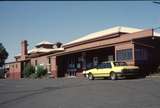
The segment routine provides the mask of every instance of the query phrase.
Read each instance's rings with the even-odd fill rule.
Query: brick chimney
[[[21,43],[21,59],[24,60],[25,60],[25,58],[28,53],[28,48],[27,50],[28,43],[27,45],[27,40],[23,40]]]

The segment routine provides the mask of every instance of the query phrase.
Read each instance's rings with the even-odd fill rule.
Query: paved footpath
[[[60,79],[36,80],[29,80],[25,79],[21,80],[0,80],[0,108],[160,108],[160,78],[155,78],[133,79],[129,79],[113,81],[109,80],[98,80],[90,81],[86,79],[80,78],[58,78]]]

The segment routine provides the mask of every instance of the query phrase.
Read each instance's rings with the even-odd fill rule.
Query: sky
[[[55,42],[59,41],[63,43],[66,43],[86,35],[90,33],[96,32],[102,30],[116,26],[123,26],[139,28],[145,29],[159,27],[160,25],[160,5],[156,4],[151,1],[58,1],[16,1],[0,1],[0,41],[4,46],[8,52],[9,56],[6,62],[14,61],[14,56],[20,53],[20,44],[22,40],[27,40],[29,45],[29,49],[33,48],[36,44],[44,40],[55,43]]]

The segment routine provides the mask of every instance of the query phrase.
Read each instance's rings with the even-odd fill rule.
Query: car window
[[[101,66],[102,68],[106,68],[106,64],[104,63],[102,63]]]
[[[105,67],[108,68],[112,68],[111,65],[111,63],[105,63]]]
[[[104,65],[104,63],[100,63],[100,65],[99,63],[97,67],[100,68],[105,68]]]
[[[98,66],[98,68],[111,68],[111,63],[100,63]]]
[[[98,63],[97,68],[101,68],[101,64],[99,64]]]

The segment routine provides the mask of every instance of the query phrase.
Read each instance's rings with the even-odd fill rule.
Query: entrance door
[[[67,70],[67,76],[70,77],[75,77],[76,75],[76,71],[75,64],[69,64],[69,66]]]
[[[76,57],[75,56],[72,56],[68,57],[67,71],[67,76],[70,77],[75,77],[76,75],[76,70],[77,72],[76,67]]]

